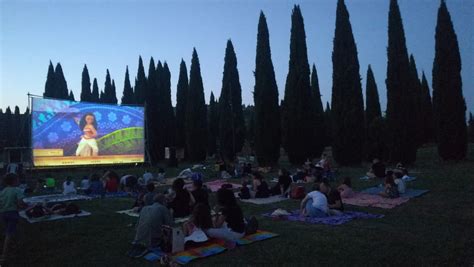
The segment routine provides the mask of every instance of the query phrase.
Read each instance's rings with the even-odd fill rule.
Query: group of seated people
[[[366,175],[370,178],[378,179],[384,179],[384,185],[383,183],[384,190],[379,195],[389,198],[397,198],[402,194],[406,192],[406,185],[405,181],[411,177],[408,175],[408,171],[400,162],[396,165],[395,169],[387,171],[385,164],[379,160],[380,159],[375,158],[369,171]]]
[[[324,152],[319,160],[312,160],[312,161],[308,159],[302,167],[297,169],[295,174],[291,176],[294,182],[320,182],[324,179],[333,179],[333,171],[331,168],[330,160],[327,154]]]
[[[290,186],[292,182],[289,172],[283,168],[279,170],[279,175],[277,183],[272,187],[269,186],[264,177],[260,172],[254,171],[250,175],[243,178],[242,187],[238,196],[242,199],[257,198],[267,198],[271,196],[279,195],[283,197],[288,196],[290,190]],[[250,177],[251,181],[246,178]]]
[[[323,182],[315,182],[313,185],[312,191],[305,196],[301,202],[300,211],[302,216],[311,217],[325,217],[333,215],[337,215],[341,214],[344,210],[340,189],[336,188],[332,188],[327,179],[323,179]]]

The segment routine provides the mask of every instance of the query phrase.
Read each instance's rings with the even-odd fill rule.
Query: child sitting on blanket
[[[354,194],[354,192],[351,185],[351,178],[349,177],[345,177],[342,184],[337,188],[342,198],[351,198]]]
[[[320,191],[320,183],[315,183],[313,187],[313,191],[307,194],[305,198],[302,201],[300,206],[301,214],[302,216],[313,217],[315,218],[320,217],[328,217],[328,204],[326,196]]]
[[[64,195],[71,194],[76,194],[77,191],[76,190],[74,182],[72,181],[72,177],[70,176],[68,176],[63,184],[63,193]]]
[[[329,208],[328,213],[331,215],[341,215],[344,209],[342,199],[338,190],[334,189],[330,186],[329,182],[327,179],[323,179],[323,180],[320,185],[320,188],[321,192],[325,194],[327,198],[328,208]]]
[[[394,173],[395,177],[394,182],[397,186],[398,191],[400,194],[404,194],[406,190],[406,186],[405,181],[401,178],[403,177],[403,173],[401,172],[396,172]]]
[[[258,172],[254,172],[252,175],[253,179],[253,189],[255,192],[255,198],[267,198],[271,195],[268,185],[264,179],[263,175]]]
[[[5,175],[3,181],[5,187],[0,193],[0,210],[2,218],[5,224],[5,236],[3,248],[3,258],[9,257],[9,251],[11,244],[15,238],[16,232],[17,224],[19,220],[19,216],[18,209],[26,207],[26,205],[23,201],[24,196],[22,190],[18,188],[19,180],[18,174],[10,173]]]
[[[195,202],[193,195],[184,188],[185,183],[182,178],[178,178],[173,182],[172,189],[173,192],[169,195],[172,195],[168,203],[168,207],[172,213],[174,218],[177,218],[189,216],[191,212],[191,208]]]
[[[399,196],[398,188],[396,184],[395,185],[393,177],[393,173],[392,171],[388,171],[385,180],[384,191],[379,193],[382,196],[388,198],[398,198]]]

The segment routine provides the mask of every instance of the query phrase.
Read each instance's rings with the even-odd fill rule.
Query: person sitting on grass
[[[103,179],[105,179],[105,191],[108,193],[114,193],[118,192],[119,186],[119,177],[117,173],[113,171],[108,171],[104,174]]]
[[[406,191],[406,186],[405,181],[401,178],[403,178],[403,173],[401,172],[394,172],[394,176],[395,176],[394,182],[397,186],[398,191],[400,194],[404,194]]]
[[[383,178],[386,176],[386,167],[378,158],[374,158],[376,159],[373,159],[373,163],[369,171],[366,175],[370,178],[378,178],[382,179]]]
[[[328,217],[328,204],[326,196],[320,191],[320,184],[316,182],[313,186],[313,191],[307,194],[305,198],[301,202],[300,208],[302,216],[318,218],[317,217]]]
[[[132,243],[132,249],[128,253],[129,256],[135,258],[139,258],[145,255],[150,248],[155,248],[161,245],[162,235],[161,229],[164,224],[170,226],[174,223],[170,212],[165,205],[165,196],[162,194],[157,194],[154,198],[154,202],[151,206],[146,206],[141,210],[137,224],[135,237]]]
[[[56,189],[56,180],[49,174],[48,174],[45,179],[45,186],[46,191],[50,192],[54,192]]]
[[[5,236],[3,248],[3,253],[2,260],[8,259],[11,255],[10,254],[10,248],[17,232],[17,224],[19,220],[19,216],[18,209],[26,207],[26,205],[23,201],[24,196],[22,190],[18,188],[19,178],[16,174],[11,173],[4,176],[3,182],[5,187],[0,193],[0,210],[3,220],[5,223]]]
[[[210,207],[209,202],[209,195],[207,191],[203,188],[203,183],[201,179],[193,179],[193,188],[191,192],[191,193],[193,196],[195,201],[195,205],[202,204],[207,205],[205,206]]]
[[[194,206],[192,214],[191,219],[183,224],[183,231],[185,236],[187,237],[191,235],[197,231],[205,231],[213,227],[212,217],[209,206],[202,203],[198,203]],[[208,240],[203,240],[206,241]]]
[[[255,192],[255,198],[267,198],[269,197],[271,193],[269,189],[268,185],[264,179],[263,175],[258,172],[255,172],[252,174],[253,178],[253,188]]]
[[[382,196],[388,198],[398,198],[399,196],[398,188],[396,184],[395,185],[393,177],[393,173],[392,171],[388,171],[385,180],[384,191],[379,193]]]
[[[72,181],[72,177],[70,176],[68,176],[63,184],[63,193],[64,195],[71,194],[76,194],[77,192],[75,187],[75,183]]]
[[[187,191],[184,187],[185,183],[182,178],[178,178],[173,182],[172,187],[173,195],[168,204],[168,207],[171,211],[174,218],[179,218],[189,216],[191,212],[191,208],[195,202],[194,198],[191,193]]]
[[[271,191],[272,195],[279,195],[283,196],[287,195],[292,181],[289,172],[285,169],[283,168],[279,170],[279,176],[277,184],[273,187],[272,187]]]
[[[125,175],[120,178],[120,182],[119,185],[121,190],[127,192],[136,192],[138,189],[138,179],[136,176],[132,175]]]
[[[242,210],[238,204],[234,195],[233,191],[226,189],[222,188],[217,191],[217,202],[218,206],[217,215],[214,220],[213,225],[215,227],[205,230],[205,231],[208,236],[214,238],[222,239],[230,241],[235,241],[245,235],[245,224],[243,215]]]
[[[86,191],[85,190],[89,189],[90,183],[89,178],[86,176],[84,176],[81,182],[80,186],[80,190]]]
[[[90,180],[90,185],[88,189],[86,190],[85,191],[86,194],[91,195],[104,195],[105,192],[103,184],[100,180],[100,179],[99,175],[95,173],[96,174],[91,175]]]
[[[345,177],[341,185],[337,188],[340,193],[341,198],[351,198],[354,194],[354,192],[352,188],[351,179],[350,177]]]
[[[147,190],[145,194],[143,196],[143,202],[144,206],[148,206],[153,204],[154,202],[154,198],[156,195],[155,189],[155,185],[153,183],[149,183],[148,185],[147,183],[146,190]]]
[[[320,188],[321,192],[325,194],[327,198],[328,208],[329,208],[328,213],[330,215],[341,215],[343,212],[344,208],[341,196],[338,190],[332,188],[327,179],[323,179],[323,180],[320,185]]]

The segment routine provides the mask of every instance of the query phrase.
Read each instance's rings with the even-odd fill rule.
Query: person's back
[[[256,190],[255,198],[268,198],[270,195],[270,191],[268,185],[265,180],[261,180],[259,185],[258,186]]]
[[[79,189],[86,190],[89,188],[90,184],[90,182],[88,178],[86,177],[85,176],[81,182],[81,186],[80,186],[81,188]]]
[[[201,203],[209,207],[209,203],[208,198],[209,198],[208,193],[205,189],[201,188],[199,188],[191,192],[195,200],[195,204],[197,205],[197,204]]]
[[[173,200],[169,203],[169,207],[174,210],[173,211],[173,217],[177,218],[181,217],[185,217],[189,215],[190,215],[191,211],[190,202],[190,197],[189,192],[188,192],[184,189],[181,190],[177,191],[175,196]]]
[[[21,189],[16,186],[7,186],[1,191],[0,192],[0,212],[18,211],[18,208],[17,203],[24,198],[24,195]]]
[[[395,173],[395,177],[394,182],[397,186],[397,187],[399,194],[404,194],[406,190],[406,185],[404,180],[402,179],[403,175],[402,173]]]
[[[75,194],[76,192],[76,190],[74,182],[68,179],[68,180],[63,183],[63,194]]]
[[[312,200],[312,206],[325,213],[329,212],[328,211],[328,203],[327,198],[324,194],[317,190],[308,193],[308,197]]]
[[[90,194],[97,195],[103,194],[105,191],[104,192],[104,187],[102,182],[98,180],[94,180],[90,182],[89,190]]]
[[[118,190],[119,184],[117,179],[113,178],[109,178],[106,182],[105,188],[106,192],[111,192],[111,193],[119,191]]]

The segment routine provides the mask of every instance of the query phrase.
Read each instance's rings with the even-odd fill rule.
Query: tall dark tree
[[[130,83],[128,67],[127,65],[126,70],[124,84],[123,97],[122,95],[121,104],[123,105],[127,105],[134,104],[135,102],[133,90]]]
[[[5,135],[4,141],[5,139],[4,147],[7,147],[14,146],[15,139],[15,135],[16,135],[14,127],[6,127],[5,130],[4,137]],[[11,110],[9,106],[8,106],[4,114],[4,124],[5,126],[14,125],[14,118]]]
[[[244,111],[244,120],[245,118],[246,124],[246,128],[247,132],[246,135],[246,139],[251,150],[253,151],[255,147],[255,136],[256,128],[255,115],[255,111],[254,107],[250,106],[247,106]],[[245,114],[246,112],[248,115],[248,120],[246,115]]]
[[[255,108],[254,123],[260,127],[256,127],[251,123],[248,131],[255,129],[254,135],[255,151],[258,163],[263,166],[276,164],[280,155],[281,131],[281,125],[278,88],[276,82],[274,69],[271,57],[271,53],[269,39],[269,34],[265,15],[261,11],[258,25],[255,76],[254,99]]]
[[[181,60],[180,67],[179,76],[177,85],[176,102],[176,147],[180,148],[184,148],[186,146],[185,137],[185,118],[186,108],[188,89],[188,82],[187,69],[184,60]]]
[[[115,84],[114,79],[112,79],[112,83],[110,95],[109,98],[110,96],[110,103],[115,104],[119,103],[118,102],[116,94],[116,88]]]
[[[64,76],[62,68],[60,63],[57,63],[56,67],[55,68],[55,80],[54,78],[55,86],[55,92],[54,97],[60,99],[68,99],[69,95],[69,91],[68,89],[66,80]]]
[[[99,101],[97,102],[102,103],[107,103],[107,98],[104,92],[104,91],[101,90],[100,92]]]
[[[53,65],[51,61],[50,61],[48,69],[47,77],[45,85],[45,90],[43,94],[44,97],[53,98],[55,98],[55,88],[56,84],[55,79],[55,74]]]
[[[313,118],[313,137],[312,157],[319,157],[324,150],[326,143],[325,136],[326,138],[325,128],[326,128],[325,124],[324,111],[322,103],[317,72],[315,65],[313,64],[312,68],[311,79],[312,106]]]
[[[413,163],[416,159],[417,146],[416,137],[416,127],[415,129],[416,120],[414,108],[414,101],[411,88],[408,53],[406,46],[404,30],[401,16],[397,0],[391,0],[390,4],[388,24],[388,47],[387,52],[388,58],[386,83],[387,91],[387,107],[386,111],[387,127],[390,129],[389,134],[390,161],[394,162]]]
[[[474,119],[472,113],[470,113],[469,116],[468,130],[469,142],[474,143]]]
[[[93,87],[91,96],[91,100],[89,101],[94,102],[100,102],[100,98],[98,85],[97,80],[98,79],[94,78],[93,83]]]
[[[116,95],[113,95],[113,90],[112,83],[110,75],[108,68],[106,72],[106,77],[104,86],[103,97],[101,95],[101,102],[104,103],[113,103],[113,97]]]
[[[208,135],[208,143],[207,152],[209,156],[212,156],[216,154],[217,143],[217,139],[219,130],[219,113],[218,115],[219,109],[218,104],[215,100],[215,98],[213,93],[211,90],[211,93],[208,112],[208,128],[209,126]]]
[[[186,134],[186,143],[189,159],[192,161],[203,161],[206,157],[206,150],[207,142],[203,142],[202,140],[207,140],[207,115],[206,106],[204,98],[204,91],[200,68],[199,58],[195,48],[193,52],[190,70],[190,76],[185,120]]]
[[[389,151],[388,142],[387,138],[389,130],[387,127],[386,121],[383,117],[379,116],[371,121],[367,128],[367,159],[370,161],[376,158],[380,159],[384,161],[389,160]]]
[[[290,162],[294,164],[298,164],[303,162],[310,157],[312,153],[310,144],[313,140],[312,136],[313,132],[313,117],[311,113],[311,106],[310,73],[307,54],[306,39],[303,17],[299,6],[295,5],[293,9],[291,18],[292,22],[290,44],[290,52],[289,69],[286,81],[284,99],[282,105],[282,125],[283,145],[288,155]]]
[[[143,105],[145,101],[145,95],[147,84],[147,78],[146,78],[142,59],[140,55],[139,60],[139,64],[137,73],[137,77],[135,81],[135,87],[134,85],[135,92],[134,92],[136,104]]]
[[[369,64],[367,72],[366,87],[366,107],[365,118],[367,126],[368,127],[374,119],[378,117],[382,117],[378,91],[373,72]]]
[[[68,100],[73,101],[75,101],[75,97],[73,92],[71,89],[68,96]]]
[[[325,127],[326,125],[325,134],[325,145],[328,146],[332,146],[332,139],[333,141],[332,134],[332,127],[331,110],[329,102],[328,103],[327,101],[326,106],[324,113]]]
[[[415,136],[416,138],[416,143],[420,148],[424,143],[423,120],[424,120],[423,116],[422,103],[421,82],[419,78],[415,60],[413,55],[411,53],[409,58],[410,70],[410,93],[412,96],[414,103],[414,113],[411,115],[415,117],[415,125],[414,125],[416,132]]]
[[[82,73],[81,91],[80,100],[83,101],[89,102],[92,101],[91,85],[90,78],[87,66],[85,63]]]
[[[148,102],[148,98],[153,94],[152,92],[153,90],[157,90],[155,93],[159,95],[159,91],[158,86],[159,86],[158,82],[157,71],[153,57],[151,57],[150,60],[148,71],[148,77],[146,81],[146,86],[144,94],[145,96],[145,102]]]
[[[11,129],[11,142],[7,145],[12,146],[20,146],[20,142],[21,140],[20,135],[22,130],[21,123],[21,116],[20,111],[18,106],[15,106],[14,113],[12,116],[12,124],[8,125]]]
[[[422,98],[422,116],[423,120],[422,121],[424,137],[424,143],[433,142],[435,139],[435,132],[433,117],[433,108],[431,99],[429,86],[426,78],[424,72],[422,74],[421,90]]]
[[[228,40],[225,55],[221,94],[219,100],[219,112],[220,116],[219,127],[219,147],[220,151],[225,158],[229,160],[233,160],[236,153],[240,152],[243,146],[245,139],[245,128],[242,110],[241,88],[237,66],[237,61],[234,49],[231,40]]]
[[[437,24],[435,34],[435,55],[432,73],[434,119],[436,128],[439,155],[445,160],[459,160],[466,158],[467,149],[466,106],[462,91],[461,64],[461,58],[457,38],[450,15],[444,0],[442,0],[438,11]]]
[[[333,53],[332,55],[333,69],[332,105],[331,103],[333,124],[333,143],[332,150],[334,159],[341,164],[352,164],[361,162],[363,158],[363,149],[365,138],[364,107],[362,93],[362,89],[360,81],[359,64],[357,53],[357,48],[354,39],[347,9],[343,0],[338,0],[336,16],[336,22]]]
[[[145,100],[146,110],[146,114],[147,132],[145,133],[147,142],[147,146],[150,158],[149,160],[154,163],[161,159],[164,152],[164,147],[161,141],[163,134],[163,129],[161,124],[160,107],[159,109],[160,93],[158,87],[158,71],[162,72],[161,71],[161,63],[159,63],[160,68],[156,70],[153,58],[151,58],[148,73],[148,80],[146,84],[145,94],[147,96]]]
[[[2,109],[0,107],[0,152],[3,151],[4,148],[6,144],[6,140],[7,128],[8,128],[6,125],[6,115],[4,114]]]
[[[165,120],[163,125],[165,134],[164,143],[165,147],[173,147],[175,143],[176,128],[174,110],[172,105],[171,96],[171,74],[167,63],[164,61],[163,67],[162,76],[161,74],[160,98],[162,102],[163,109],[163,113]]]

